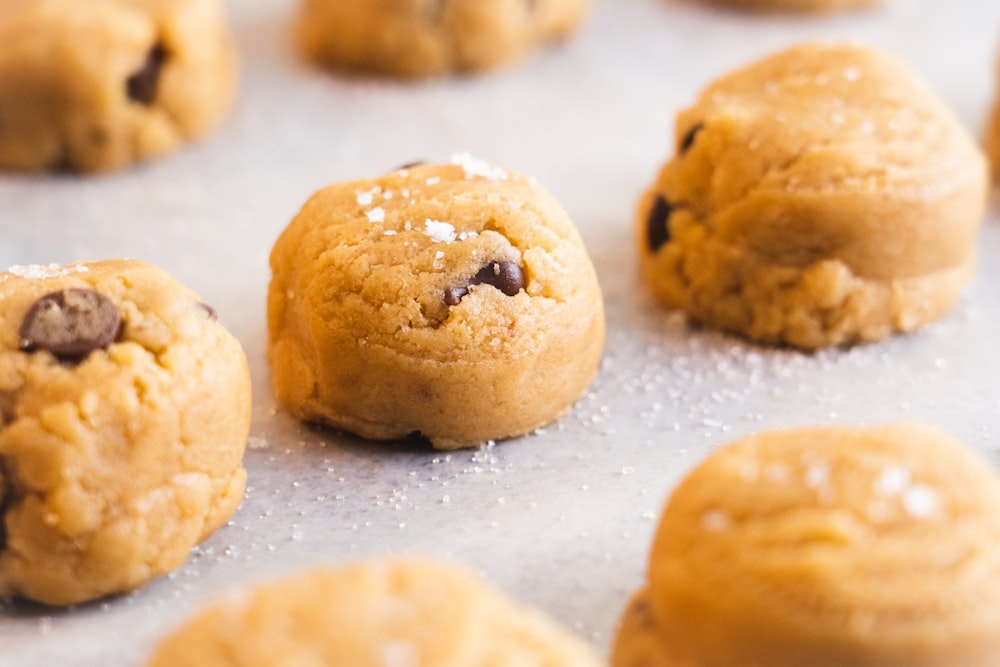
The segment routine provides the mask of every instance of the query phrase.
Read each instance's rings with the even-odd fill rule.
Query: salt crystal
[[[805,478],[807,486],[814,488],[826,485],[829,481],[830,470],[826,464],[814,464],[809,466],[806,472]]]
[[[722,511],[716,510],[712,510],[702,514],[700,523],[703,529],[710,532],[717,532],[725,530],[731,525],[731,521],[729,515]]]
[[[426,219],[424,225],[424,234],[430,237],[433,241],[438,242],[451,243],[456,239],[457,235],[454,226],[449,223],[430,219]]]
[[[861,73],[858,67],[847,67],[843,72],[843,76],[845,80],[853,82],[859,80],[861,77]]]
[[[435,176],[436,177],[431,177],[427,179],[426,180],[426,184],[429,185],[435,185],[439,183],[440,183],[440,178]]]
[[[371,222],[384,222],[385,216],[385,210],[381,207],[377,207],[365,213],[370,223]]]
[[[382,188],[379,186],[374,186],[371,190],[365,191],[356,191],[356,201],[359,206],[367,206],[372,204],[374,196],[382,192]]]
[[[890,466],[885,469],[873,484],[873,488],[876,493],[880,495],[893,495],[901,493],[910,486],[910,474],[908,470],[898,466]]]
[[[418,667],[420,663],[420,656],[418,650],[410,643],[398,640],[388,642],[382,647],[381,656],[381,663],[382,667]]]
[[[65,267],[54,263],[44,265],[37,264],[23,265],[15,265],[8,268],[7,272],[22,278],[29,279],[42,279],[65,276],[74,273],[83,273],[89,271],[88,266],[78,265]]]
[[[480,159],[476,158],[466,152],[462,153],[453,154],[450,159],[451,163],[461,166],[465,173],[466,179],[471,179],[477,176],[493,181],[507,180],[508,176],[506,171]]]
[[[903,506],[911,517],[918,519],[923,519],[928,518],[936,513],[939,505],[938,496],[934,489],[926,485],[918,484],[906,490],[902,497]]]

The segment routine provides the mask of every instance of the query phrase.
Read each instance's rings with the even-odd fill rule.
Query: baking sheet
[[[23,604],[0,607],[0,666],[80,665],[110,667],[140,664],[154,641],[218,591],[320,562],[339,563],[386,552],[411,551],[451,556],[477,569],[516,598],[541,607],[605,651],[628,593],[641,581],[650,535],[666,493],[681,475],[715,446],[760,429],[833,422],[864,423],[914,419],[942,425],[996,460],[1000,425],[1000,359],[994,347],[1000,324],[1000,219],[992,212],[980,238],[981,267],[966,297],[947,318],[916,333],[874,345],[811,355],[764,349],[731,337],[688,328],[681,317],[659,312],[638,287],[631,232],[634,203],[672,146],[672,118],[713,76],[804,39],[858,40],[896,53],[924,75],[977,135],[994,92],[993,61],[1000,42],[1000,4],[992,0],[901,0],[883,9],[819,18],[759,17],[666,0],[598,0],[589,23],[572,42],[483,77],[407,83],[331,75],[301,64],[288,42],[292,0],[233,0],[229,6],[243,57],[242,95],[226,126],[198,147],[133,171],[97,178],[0,176],[0,265],[129,256],[159,264],[199,292],[243,343],[250,361],[255,394],[247,499],[229,524],[196,550],[182,568],[135,593],[63,611]],[[378,174],[414,159],[441,160],[463,150],[533,175],[560,198],[580,228],[597,268],[607,302],[609,337],[600,376],[569,416],[534,435],[476,450],[442,453],[410,445],[374,444],[296,423],[276,408],[264,355],[267,258],[273,240],[310,193],[331,182]]]

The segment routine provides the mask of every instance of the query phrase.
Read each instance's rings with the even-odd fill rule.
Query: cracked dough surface
[[[310,59],[341,68],[375,71],[402,76],[423,76],[490,69],[513,60],[544,43],[566,38],[582,20],[590,0],[305,0],[297,33],[302,48]]]
[[[833,427],[771,432],[749,437],[717,450],[683,480],[667,502],[650,551],[648,582],[628,606],[613,652],[613,667],[895,667],[988,667],[998,664],[1000,638],[1000,481],[990,465],[954,438],[931,427],[908,424],[873,427]]]
[[[116,169],[175,150],[179,146],[206,133],[217,124],[233,100],[236,78],[235,52],[219,0],[7,0],[0,14],[0,145],[0,168],[19,170],[67,169],[86,172]],[[130,98],[128,80],[140,72],[157,48],[162,49],[163,59],[149,74],[147,97]]]
[[[219,602],[194,617],[159,644],[148,667],[264,667],[302,665],[341,665],[353,667],[595,667],[602,664],[584,643],[535,610],[516,604],[459,566],[410,556],[368,561],[344,567],[317,569],[253,589],[239,599]]]
[[[225,522],[242,500],[246,475],[241,463],[249,427],[251,399],[247,364],[239,343],[210,314],[195,294],[155,267],[134,261],[118,260],[57,266],[23,267],[0,274],[0,498],[4,531],[0,556],[0,591],[51,604],[72,604],[131,589],[179,566],[191,548]],[[76,363],[60,361],[46,351],[26,352],[20,349],[19,327],[32,303],[44,295],[65,288],[96,289],[115,303],[123,320],[118,337],[107,349],[94,351]]]
[[[895,331],[908,331],[943,315],[957,299],[974,270],[974,242],[986,205],[987,177],[985,159],[961,125],[925,85],[893,58],[859,46],[806,44],[784,51],[717,80],[677,120],[678,154],[666,164],[639,204],[637,228],[641,272],[654,294],[665,306],[683,310],[695,321],[734,332],[760,342],[814,348],[880,339]],[[658,197],[670,204],[667,217],[654,215]]]
[[[576,229],[556,200],[530,179],[465,156],[455,156],[458,163],[402,169],[377,178],[333,185],[316,193],[277,240],[271,255],[272,279],[269,290],[269,357],[277,398],[294,417],[323,423],[373,439],[398,439],[419,432],[438,448],[462,447],[527,433],[559,417],[581,394],[594,376],[603,348],[605,328],[602,297],[592,265]],[[466,283],[490,262],[510,262],[523,268],[524,286],[511,296],[490,285],[473,285],[456,306],[445,304],[446,289]]]

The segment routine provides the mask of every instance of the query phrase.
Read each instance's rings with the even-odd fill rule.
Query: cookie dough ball
[[[677,120],[678,151],[639,203],[637,230],[641,273],[662,305],[685,311],[693,321],[738,333],[761,343],[791,345],[809,349],[880,339],[895,331],[908,331],[943,315],[957,299],[973,272],[975,236],[984,214],[988,181],[985,160],[967,133],[934,95],[896,60],[859,46],[804,45],[786,51],[717,80]]]
[[[214,311],[165,272],[141,262],[121,260],[55,266],[13,267],[0,276],[0,594],[21,596],[53,605],[77,603],[136,588],[179,565],[193,547],[225,522],[242,500],[246,475],[241,462],[248,434],[251,401],[247,364],[239,343],[216,321]]]
[[[995,103],[988,122],[986,140],[986,148],[992,170],[992,179],[995,184],[1000,184],[1000,64],[998,64],[998,97]]]
[[[818,428],[766,433],[736,442],[713,453],[680,484],[666,505],[650,554],[648,582],[629,605],[613,651],[613,667],[898,667],[992,667],[1000,662],[1000,481],[988,464],[952,437],[923,425],[893,425],[863,428]]]
[[[484,582],[457,566],[411,556],[360,563],[338,569],[321,568],[281,581],[259,586],[238,600],[223,601],[197,615],[159,645],[147,667],[269,667],[277,665],[299,665],[369,667],[405,666],[434,667],[597,667],[602,664],[587,646],[537,611],[514,603]]]
[[[587,10],[589,0],[305,0],[298,28],[298,40],[309,59],[334,67],[413,77],[487,70],[513,60],[544,43],[564,39],[578,26]]]
[[[315,194],[276,242],[271,255],[272,279],[269,292],[269,354],[277,398],[296,418],[323,423],[373,439],[397,439],[420,433],[438,448],[456,448],[527,433],[559,417],[579,397],[594,376],[602,352],[605,332],[602,298],[592,264],[574,226],[557,202],[532,180],[461,154],[448,165],[405,168],[376,179],[333,185]]]
[[[883,4],[883,0],[704,0],[709,3],[746,10],[777,11],[804,13],[815,13],[839,11],[879,5]]]
[[[220,0],[27,0],[4,0],[0,16],[0,155],[1,169],[28,170],[66,169],[89,172],[120,168],[171,151],[213,128],[230,105],[235,88],[235,51],[226,27]]]

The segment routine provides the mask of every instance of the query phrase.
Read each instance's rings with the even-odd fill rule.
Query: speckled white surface
[[[631,227],[635,201],[669,151],[673,115],[712,77],[781,47],[812,38],[858,40],[895,52],[925,76],[977,135],[994,92],[993,63],[1000,40],[1000,4],[992,0],[903,0],[879,10],[819,18],[757,17],[668,0],[599,0],[589,23],[575,41],[479,78],[405,84],[336,76],[311,69],[298,61],[287,39],[293,0],[232,0],[229,5],[243,55],[242,97],[227,125],[202,145],[136,171],[92,179],[0,175],[0,265],[131,256],[161,265],[200,293],[244,344],[250,360],[255,390],[255,417],[248,456],[250,493],[230,524],[197,549],[182,569],[133,594],[61,612],[22,604],[0,607],[0,666],[140,665],[152,642],[204,600],[225,588],[318,562],[337,563],[384,552],[405,550],[449,555],[476,567],[514,596],[544,608],[605,650],[626,596],[642,577],[649,538],[664,498],[679,476],[713,447],[754,430],[807,424],[915,419],[940,424],[997,460],[1000,431],[1000,366],[995,334],[1000,328],[1000,218],[992,212],[980,240],[981,268],[965,300],[945,320],[909,336],[866,347],[810,355],[758,348],[726,336],[688,329],[680,318],[658,312],[637,286]],[[442,160],[458,149],[533,174],[565,203],[594,257],[607,300],[609,335],[606,357],[598,379],[570,415],[541,433],[486,449],[443,454],[408,446],[378,445],[297,424],[275,408],[264,353],[267,256],[274,239],[312,190],[331,182],[380,173],[414,159]]]

